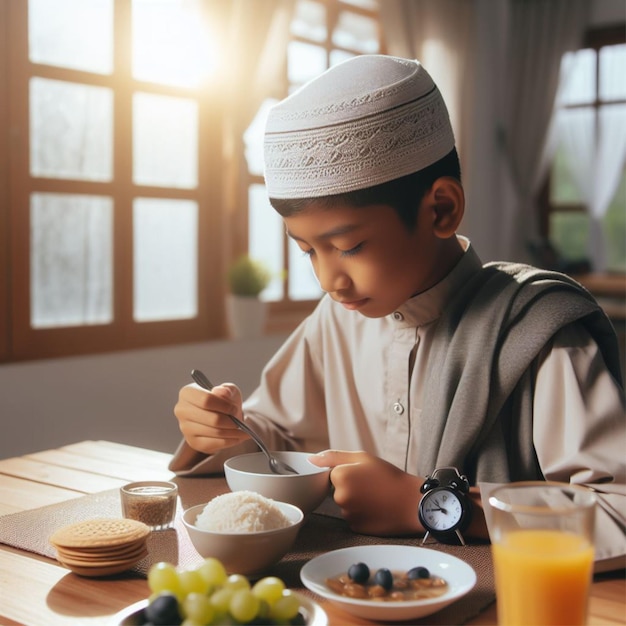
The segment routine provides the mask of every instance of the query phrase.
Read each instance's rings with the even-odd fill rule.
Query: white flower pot
[[[267,316],[268,303],[260,300],[256,297],[249,297],[227,294],[226,301],[226,311],[230,337],[237,339],[260,337],[263,333]]]

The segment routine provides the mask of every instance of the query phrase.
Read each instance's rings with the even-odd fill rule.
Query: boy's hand
[[[425,532],[418,521],[417,508],[421,497],[420,488],[423,481],[419,478],[408,474],[389,463],[379,458],[364,452],[355,452],[328,450],[308,457],[313,464],[324,467],[332,467],[330,479],[334,487],[334,499],[352,530],[359,533],[382,536],[389,535],[417,534]]]
[[[210,392],[203,389],[196,384],[192,383],[182,388],[179,393],[178,401],[174,409],[174,413],[179,422],[179,427],[187,444],[193,449],[206,454],[212,454],[222,449],[233,446],[250,437],[235,425],[227,415],[231,414],[243,420],[241,391],[233,384],[227,383],[217,386]]]

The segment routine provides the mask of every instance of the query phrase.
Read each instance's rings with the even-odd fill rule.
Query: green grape
[[[229,609],[232,616],[237,620],[241,622],[249,622],[255,618],[259,609],[260,600],[252,593],[250,589],[239,589],[234,592],[230,602]]]
[[[285,588],[284,582],[280,578],[271,576],[263,578],[256,582],[252,588],[252,592],[257,598],[266,600],[271,605],[282,596],[283,591]]]
[[[183,596],[195,592],[203,594],[207,594],[212,585],[204,578],[198,570],[184,570],[178,572],[180,586]]]
[[[215,614],[215,610],[208,596],[200,592],[192,592],[188,594],[183,602],[183,610],[186,618],[197,624],[210,624],[213,619]]]
[[[286,589],[283,592],[282,596],[271,606],[270,617],[279,620],[291,620],[299,613],[300,603],[296,596],[291,591]]]
[[[216,558],[210,557],[204,559],[203,563],[197,568],[199,572],[208,583],[214,587],[222,586],[227,581],[227,573],[222,563]]]
[[[231,599],[234,593],[234,589],[223,588],[214,592],[210,597],[210,602],[216,613],[222,615],[228,613]]]
[[[168,591],[178,596],[181,594],[181,586],[178,573],[174,565],[166,562],[158,562],[151,567],[148,573],[148,583],[150,590],[154,593],[158,593]]]
[[[257,614],[257,618],[262,620],[269,619],[270,615],[270,604],[264,599],[259,598],[259,608]]]
[[[189,618],[187,618],[182,621],[180,625],[181,626],[206,626],[206,622],[198,622],[194,621]]]
[[[231,574],[227,579],[223,585],[223,588],[230,589],[234,591],[241,590],[250,590],[250,584],[248,580],[245,576],[238,574]]]

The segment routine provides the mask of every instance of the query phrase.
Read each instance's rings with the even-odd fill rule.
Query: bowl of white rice
[[[223,494],[215,497],[210,502],[191,507],[183,513],[183,523],[196,550],[203,557],[215,557],[221,561],[229,573],[238,573],[246,575],[259,574],[278,561],[284,556],[294,543],[304,518],[302,510],[295,506],[284,502],[276,501],[251,491],[238,491]]]

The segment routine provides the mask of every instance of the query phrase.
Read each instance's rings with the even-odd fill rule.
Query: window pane
[[[345,4],[347,4],[363,8],[369,10],[379,10],[379,4],[378,0],[340,0]]]
[[[111,74],[113,66],[113,0],[29,0],[29,57],[32,62],[104,74]]]
[[[301,43],[296,41],[291,41],[288,47],[288,78],[292,86],[298,86],[320,74],[326,69],[326,52],[323,47]]]
[[[550,229],[551,239],[561,255],[568,261],[578,261],[589,257],[587,249],[589,228],[589,218],[586,212],[578,212],[557,211],[551,213]],[[626,168],[622,177],[621,183],[603,219],[603,227],[606,245],[607,271],[626,272]]]
[[[249,237],[248,248],[250,256],[266,263],[273,275],[271,282],[261,295],[261,299],[267,301],[274,301],[281,300],[283,296],[283,274],[284,262],[283,247],[284,227],[282,219],[278,213],[272,208],[269,202],[265,185],[254,184],[249,187]]]
[[[277,102],[275,99],[266,99],[262,104],[250,125],[244,133],[245,152],[249,173],[256,175],[262,175],[264,171],[264,162],[263,145],[264,131],[267,117],[270,107]]]
[[[550,203],[553,205],[579,205],[583,203],[583,199],[578,187],[575,182],[574,177],[573,170],[567,162],[571,156],[561,143],[556,151],[550,178]]]
[[[330,66],[334,66],[346,60],[355,56],[354,54],[341,50],[335,50],[330,51]]]
[[[600,65],[599,88],[599,95],[601,100],[621,99],[626,98],[626,43],[621,45],[609,46],[605,47],[600,50]]]
[[[210,32],[201,10],[202,0],[132,0],[132,25],[133,40],[132,57],[133,77],[140,80],[179,86],[197,86],[207,78],[213,70],[216,62],[212,44],[214,37]]]
[[[583,212],[573,212],[557,211],[551,213],[550,220],[550,239],[561,256],[568,261],[579,261],[588,258],[587,245],[589,229],[589,218],[587,214]]]
[[[198,130],[198,110],[197,103],[188,99],[142,93],[136,93],[133,98],[133,180],[137,184],[182,188],[193,188],[197,186]]]
[[[570,53],[564,55],[561,66],[561,74],[565,80],[563,90],[560,95],[560,102],[563,104],[573,104],[590,103],[595,100],[596,64],[596,52],[590,49],[586,49]]]
[[[31,196],[30,214],[31,222],[31,325],[35,328],[85,325],[109,323],[112,319],[112,242],[113,204],[110,198],[93,196],[37,193]]]
[[[294,35],[318,42],[322,42],[327,38],[326,17],[326,8],[322,3],[309,0],[299,0],[296,5],[295,14],[291,23],[291,31]]]
[[[134,319],[140,322],[191,318],[197,316],[197,269],[198,209],[194,201],[139,198],[133,202],[134,250]]]
[[[96,181],[108,181],[112,179],[113,119],[113,97],[111,89],[33,77],[30,81],[30,171],[33,176]]]
[[[320,298],[323,293],[313,271],[309,257],[303,253],[293,239],[289,239],[289,259],[288,282],[289,297],[293,300],[314,300]]]
[[[605,238],[607,245],[607,268],[609,271],[626,272],[626,167],[625,167],[620,184],[613,200],[604,218],[604,228]]]
[[[339,15],[338,23],[332,34],[332,41],[334,45],[364,53],[375,53],[379,51],[377,24],[375,20],[369,17],[346,11],[342,11]]]

